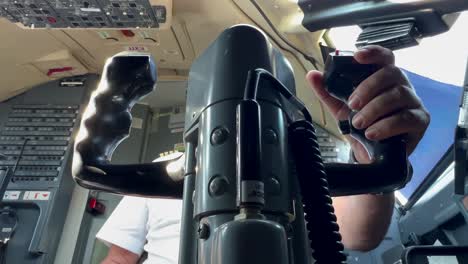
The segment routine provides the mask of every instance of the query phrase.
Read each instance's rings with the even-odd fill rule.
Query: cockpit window
[[[468,28],[468,11],[464,11],[459,17],[453,26],[448,32],[432,37],[423,39],[419,46],[409,48],[395,51],[396,61],[398,66],[419,75],[428,77],[441,82],[459,86],[463,84],[468,53],[468,37],[466,29]],[[350,26],[330,29],[328,33],[329,38],[337,48],[344,50],[355,50],[355,41],[362,30],[357,26]]]

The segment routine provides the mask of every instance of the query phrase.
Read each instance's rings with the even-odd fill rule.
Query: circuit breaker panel
[[[12,176],[0,206],[2,210],[6,208],[15,212],[18,223],[15,231],[3,250],[3,255],[6,259],[6,263],[52,263],[54,259],[56,248],[61,235],[74,184],[70,172],[73,139],[79,125],[79,118],[82,107],[87,98],[88,92],[94,89],[98,80],[97,76],[90,75],[59,80],[40,85],[6,102],[0,103],[0,153],[4,155],[0,162],[0,166],[4,168],[8,167]],[[5,223],[0,221],[0,231]]]

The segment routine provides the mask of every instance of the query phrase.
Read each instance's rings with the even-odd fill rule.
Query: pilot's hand
[[[359,129],[365,129],[365,134],[368,139],[376,141],[403,134],[407,142],[407,154],[411,154],[421,139],[430,122],[430,116],[405,75],[399,68],[394,65],[395,59],[393,53],[389,50],[379,46],[368,46],[355,53],[355,59],[362,64],[376,64],[383,67],[364,81],[358,86],[349,98],[348,105],[331,96],[324,88],[322,72],[311,71],[307,74],[306,78],[317,96],[337,120],[346,120],[352,108],[358,112],[352,120],[353,126]],[[359,163],[369,163],[370,160],[363,146],[355,138],[348,137],[356,159]]]

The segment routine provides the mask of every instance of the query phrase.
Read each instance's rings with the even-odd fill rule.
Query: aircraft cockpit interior
[[[468,0],[131,0],[0,0],[0,264],[383,264],[468,264],[468,17]]]

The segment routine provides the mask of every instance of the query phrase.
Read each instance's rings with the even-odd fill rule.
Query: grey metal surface
[[[289,241],[275,244],[279,249],[270,244],[280,242],[273,237],[270,241],[264,240],[253,231],[247,236],[258,243],[253,243],[233,255],[228,252],[237,250],[243,238],[238,234],[227,234],[222,229],[226,227],[242,231],[242,224],[233,220],[239,211],[236,203],[238,183],[236,177],[236,147],[238,143],[236,136],[236,107],[243,97],[247,74],[251,70],[262,68],[269,71],[281,81],[291,92],[295,94],[294,77],[290,65],[280,52],[274,49],[261,32],[248,26],[237,26],[227,30],[194,62],[190,71],[185,121],[185,142],[197,145],[197,169],[194,200],[194,220],[199,223],[201,237],[198,241],[198,263],[214,263],[224,261],[228,263],[251,263],[268,260],[272,263],[288,263],[294,259],[297,264],[304,264],[309,262],[308,244],[304,236],[304,222],[297,220],[292,227],[300,230],[295,233],[290,229],[289,221],[295,209],[301,209],[298,203],[294,209],[294,202],[298,189],[290,187],[290,181],[293,176],[288,155],[287,127],[288,123],[285,112],[296,118],[297,110],[293,114],[288,102],[271,86],[266,82],[259,85],[258,98],[261,109],[262,156],[261,171],[265,189],[265,206],[262,211],[267,218],[283,228],[287,228]],[[338,161],[337,143],[322,132],[321,141],[330,161]],[[272,246],[271,250],[282,256],[274,259],[258,259],[254,255],[264,256],[264,244]],[[296,210],[296,218],[303,218],[302,210]],[[295,244],[298,250],[293,252],[291,244]],[[212,241],[219,235],[221,241]]]
[[[295,82],[292,67],[285,57],[276,49],[274,48],[264,34],[252,26],[246,25],[237,25],[226,30],[208,47],[206,51],[202,54],[193,62],[189,75],[189,80],[187,94],[187,100],[185,122],[185,130],[187,131],[197,123],[199,115],[203,112],[205,108],[218,102],[224,100],[238,100],[243,98],[248,71],[260,68],[267,70],[273,74],[295,95]],[[259,90],[257,98],[274,102],[281,102],[284,107],[289,105],[284,98],[266,89]]]
[[[195,215],[203,215],[210,214],[216,211],[229,211],[236,210],[236,156],[236,125],[235,121],[237,100],[229,100],[211,106],[202,113],[200,120],[200,132],[198,146],[198,170],[196,182],[196,192]],[[263,210],[284,213],[292,212],[292,203],[290,197],[289,175],[290,175],[288,162],[287,149],[286,121],[283,112],[278,107],[266,102],[262,102],[262,123],[263,133],[270,129],[276,132],[277,139],[270,143],[266,142],[262,145],[263,158],[265,162],[261,164],[265,186],[265,206]],[[209,192],[209,184],[217,177],[221,177],[227,182],[225,191],[217,195]],[[213,132],[220,127],[225,128],[228,134],[222,144],[213,144],[210,139]]]
[[[200,128],[197,147],[197,165],[198,169],[195,186],[195,202],[194,214],[197,216],[215,213],[217,211],[235,211],[237,207],[236,204],[236,160],[235,156],[236,150],[236,126],[235,121],[237,101],[230,100],[219,103],[212,106],[203,112],[200,119]],[[215,177],[221,177],[227,181],[227,186],[224,188],[224,192],[213,197],[209,191],[210,180]],[[213,130],[219,127],[223,127],[227,132],[225,139],[221,144],[213,145],[210,140]]]
[[[198,168],[195,189],[195,202],[194,217],[200,221],[200,225],[207,224],[211,230],[218,230],[223,225],[232,220],[237,212],[236,197],[235,156],[236,150],[235,121],[237,100],[227,100],[211,106],[204,111],[200,118],[198,142],[197,164]],[[265,182],[265,213],[273,212],[277,215],[282,215],[284,219],[279,218],[274,221],[286,224],[286,214],[293,211],[290,196],[289,176],[290,176],[287,152],[287,144],[285,126],[286,122],[283,113],[278,107],[266,102],[261,102],[263,123],[263,133],[272,133],[267,130],[273,130],[277,136],[276,140],[266,138],[262,149],[265,162],[261,165]],[[198,240],[198,255],[199,261],[209,261],[207,256],[212,256],[214,243],[211,236],[206,240]],[[224,179],[226,184],[222,192],[210,192],[211,182],[219,178]],[[227,132],[221,141],[211,141],[213,133],[219,128],[223,128]],[[286,254],[288,248],[282,248]],[[211,262],[198,262],[202,264]],[[273,217],[271,214],[266,217]]]
[[[464,0],[418,0],[405,2],[388,0],[382,1],[355,1],[351,0],[329,1],[322,1],[318,6],[314,0],[300,0],[299,4],[302,8],[304,12],[304,19],[302,23],[308,30],[312,31],[350,25],[363,24],[373,22],[393,19],[410,18],[415,18],[421,21],[426,22],[426,17],[432,14],[437,15],[439,22],[443,25],[438,32],[434,32],[433,23],[423,23],[418,25],[420,32],[427,36],[442,32],[449,29],[452,21],[445,21],[441,16],[447,14],[458,12],[468,9],[468,3]],[[432,19],[427,22],[435,22]],[[439,26],[436,22],[435,26]]]
[[[197,239],[197,248],[198,250],[196,262],[190,263],[186,264],[192,264],[205,263],[200,261],[204,260],[211,261],[210,258],[215,253],[212,253],[213,247],[212,247],[214,243],[213,240],[217,231],[219,227],[228,222],[233,220],[236,214],[233,213],[226,213],[213,216],[209,216],[204,218],[199,222],[197,221],[198,226],[202,226],[204,223],[209,229],[209,235],[204,239]],[[184,262],[179,264],[185,264]],[[215,263],[210,263],[213,264]]]
[[[261,102],[261,129],[263,135],[262,150],[264,163],[260,165],[262,169],[265,186],[265,203],[264,210],[278,213],[293,212],[293,206],[291,200],[291,188],[290,184],[291,172],[289,165],[289,149],[287,129],[287,121],[285,115],[281,109],[267,102]],[[268,134],[274,133],[276,136],[274,140],[268,138]]]
[[[14,235],[9,242],[5,251],[6,263],[18,263],[17,261],[21,261],[20,263],[24,263],[45,264],[49,263],[50,259],[54,255],[48,256],[44,254],[40,255],[36,255],[28,254],[27,251],[28,242],[31,241],[31,236],[35,231],[40,218],[41,208],[34,204],[30,203],[26,203],[19,206],[15,206],[14,209],[18,217],[18,225]]]
[[[228,251],[234,248],[234,244],[224,244],[226,246],[224,250],[216,246],[216,245],[220,246],[220,242],[215,240],[216,236],[221,236],[227,232],[224,232],[227,225],[232,225],[235,217],[235,213],[225,213],[206,217],[200,220],[199,226],[201,227],[205,225],[209,231],[208,236],[203,239],[198,239],[198,257],[197,255],[198,262],[194,263],[213,264],[224,263],[224,262],[216,262],[217,251]],[[284,225],[277,223],[282,223],[286,222],[286,219],[270,215],[266,215],[269,222],[274,222],[276,227]],[[240,237],[237,241],[241,242],[247,239],[263,235],[260,233],[256,233],[253,231],[241,239]],[[245,252],[241,253],[245,256],[249,253],[254,255],[253,251],[256,247],[252,245],[245,247]],[[281,246],[284,252],[278,254],[287,254],[287,244],[284,248],[281,241],[275,246]],[[265,246],[269,246],[272,241],[265,240]],[[247,244],[239,242],[237,246],[247,245]],[[301,262],[297,262],[294,264],[308,264]],[[245,262],[240,260],[236,264]],[[236,223],[236,228],[242,229],[242,227],[239,228]],[[287,261],[280,264],[287,264]],[[284,233],[284,229],[282,226],[281,228]],[[274,246],[270,249],[273,250]],[[261,237],[256,239],[262,239]],[[249,261],[246,258],[245,261]],[[228,263],[232,262],[225,262]]]
[[[288,263],[287,244],[286,233],[282,225],[272,221],[256,219],[244,219],[227,222],[214,231],[211,245],[211,255],[199,256],[199,263],[210,264],[216,264],[220,263],[227,264],[283,264]]]

